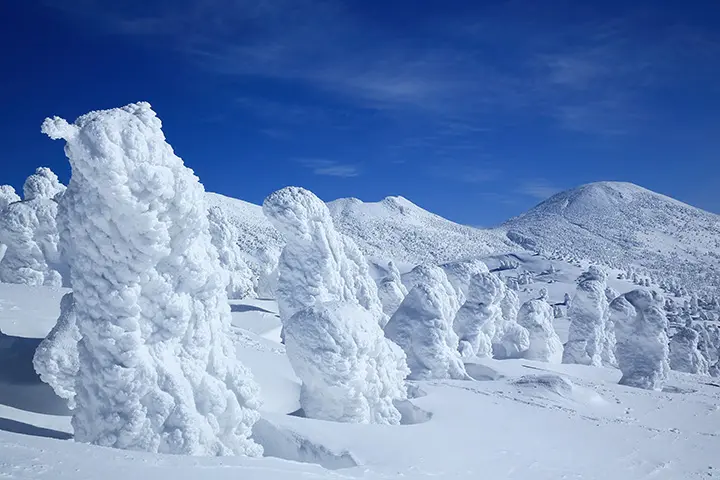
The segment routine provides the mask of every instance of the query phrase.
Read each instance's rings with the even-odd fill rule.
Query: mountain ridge
[[[557,193],[519,216],[511,218],[497,227],[484,229],[455,223],[420,207],[403,196],[389,196],[377,202],[365,202],[354,197],[336,199],[327,203],[338,231],[354,239],[364,254],[374,261],[394,260],[404,264],[441,263],[521,250],[530,250],[551,256],[574,257],[624,269],[632,267],[661,280],[665,278],[699,289],[719,289],[720,279],[720,216],[628,182],[593,182]],[[222,207],[240,230],[240,245],[251,257],[276,258],[283,245],[282,237],[264,217],[260,206],[218,194],[208,193],[208,204]]]

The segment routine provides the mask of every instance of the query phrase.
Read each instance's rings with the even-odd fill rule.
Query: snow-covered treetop
[[[312,230],[319,224],[332,224],[332,219],[326,205],[311,192],[301,187],[294,187],[290,186],[277,191],[268,196],[263,204],[263,210],[276,228],[285,236],[300,239],[311,240]]]
[[[578,277],[578,283],[582,283],[588,281],[598,281],[603,282],[607,280],[607,275],[606,271],[602,268],[596,265],[590,265],[589,268]]]
[[[31,200],[35,198],[47,198],[51,199],[64,192],[66,187],[61,184],[56,174],[50,169],[46,167],[38,167],[35,172],[27,178],[24,184],[23,189],[24,200]]]
[[[488,305],[499,303],[501,296],[504,292],[502,283],[500,279],[497,275],[490,273],[483,273],[474,275],[469,285],[466,301],[472,303]]]
[[[8,185],[0,185],[0,210],[4,209],[8,205],[15,202],[20,201],[20,197],[16,194],[15,190],[12,186]]]

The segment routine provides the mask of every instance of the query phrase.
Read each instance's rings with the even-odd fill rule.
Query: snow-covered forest
[[[13,478],[119,478],[120,474],[177,478],[420,478],[439,475],[445,478],[713,478],[720,430],[720,287],[717,275],[692,276],[715,268],[701,256],[679,269],[642,253],[654,246],[648,234],[644,246],[615,255],[604,234],[591,242],[555,241],[563,213],[551,212],[561,198],[576,201],[572,216],[595,219],[592,190],[623,192],[626,197],[665,200],[638,187],[608,182],[557,195],[527,215],[487,231],[458,225],[424,211],[403,197],[390,197],[375,205],[347,198],[327,203],[300,185],[269,192],[261,207],[208,192],[191,168],[194,160],[177,157],[163,132],[161,121],[147,102],[118,108],[91,112],[71,122],[58,117],[46,118],[41,131],[63,145],[72,173],[67,187],[43,165],[27,177],[21,196],[9,185],[0,186],[0,457]],[[691,215],[699,222],[720,219],[704,212]],[[695,212],[673,200],[668,211]],[[627,232],[627,224],[615,218],[618,232]]]

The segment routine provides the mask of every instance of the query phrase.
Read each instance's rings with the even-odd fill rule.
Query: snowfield
[[[260,206],[205,192],[203,184],[166,141],[160,120],[147,102],[90,112],[71,124],[59,117],[46,118],[41,131],[64,144],[73,173],[66,188],[48,168],[38,168],[25,184],[22,200],[11,187],[0,186],[0,281],[0,326],[0,477],[24,479],[298,479],[620,479],[720,479],[720,318],[718,217],[630,184],[602,182],[563,192],[496,229],[482,230],[455,224],[396,196],[372,204],[345,198],[328,204],[303,187],[289,186],[270,194]]]
[[[254,427],[254,438],[264,446],[266,458],[226,457],[218,458],[160,455],[97,447],[71,442],[70,417],[64,402],[34,375],[31,362],[35,347],[56,322],[64,289],[0,284],[0,356],[0,476],[21,479],[98,479],[154,478],[265,479],[430,478],[555,479],[714,479],[720,466],[720,383],[708,377],[672,372],[662,393],[618,385],[619,370],[579,365],[553,365],[525,360],[478,360],[465,366],[475,381],[440,380],[411,382],[411,399],[399,404],[403,426],[345,424],[304,418],[297,414],[300,385],[279,342],[280,322],[274,302],[260,300],[232,301],[233,340],[239,360],[251,369],[262,390],[261,420]],[[556,281],[548,285],[553,298],[574,285]],[[571,270],[557,273],[559,279],[575,275]],[[620,291],[632,287],[616,281]],[[523,295],[533,295],[538,285]],[[568,329],[560,321],[558,331]]]

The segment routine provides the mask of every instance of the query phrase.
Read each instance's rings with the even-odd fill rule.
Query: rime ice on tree
[[[605,334],[608,315],[608,301],[606,295],[606,274],[599,268],[591,265],[588,270],[582,274],[578,280],[577,290],[567,314],[571,323],[568,334],[568,341],[564,346],[563,363],[573,363],[586,365],[601,366],[603,358],[603,346],[606,342]]]
[[[327,206],[311,192],[299,187],[286,187],[268,196],[263,203],[263,211],[269,220],[285,236],[286,244],[279,259],[277,284],[275,293],[281,319],[284,323],[297,312],[316,303],[333,302],[354,302],[367,309],[382,327],[387,323],[387,317],[383,312],[375,282],[370,275],[367,262],[353,240],[338,233],[334,226]]]
[[[7,203],[0,216],[0,244],[5,245],[5,251],[0,260],[0,282],[33,285],[62,286],[62,271],[64,270],[58,250],[58,233],[56,219],[58,208],[57,199],[66,189],[51,170],[45,167],[39,167],[35,173],[27,178],[24,187],[24,198],[21,202],[12,189],[4,188],[0,197],[0,205]]]
[[[616,347],[616,355],[619,367],[623,374],[619,384],[653,390],[660,390],[667,377],[669,370],[668,358],[669,354],[667,331],[668,322],[660,307],[661,303],[652,293],[645,290],[634,290],[614,299],[610,305],[611,317],[614,322],[617,342]]]
[[[252,426],[258,418],[259,394],[250,372],[236,360],[234,348],[229,336],[230,312],[216,249],[211,245],[203,186],[165,141],[160,121],[146,102],[115,109],[91,112],[77,119],[72,125],[57,117],[44,121],[43,131],[54,139],[64,139],[72,168],[72,179],[61,201],[58,225],[70,268],[77,325],[80,337],[73,426],[75,440],[110,447],[153,452],[200,455],[259,455],[263,449],[249,438]]]

